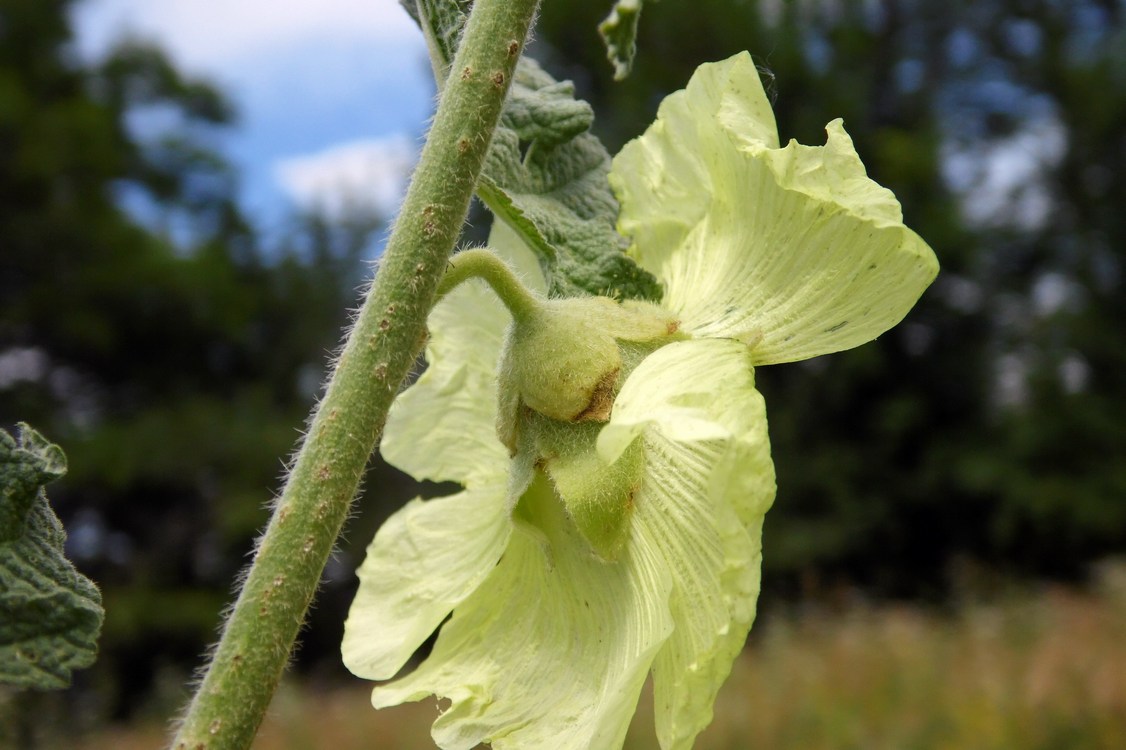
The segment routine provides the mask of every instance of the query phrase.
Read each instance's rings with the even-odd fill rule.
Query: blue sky
[[[239,125],[226,141],[228,154],[242,172],[242,202],[255,220],[269,231],[294,206],[340,212],[352,200],[386,212],[395,210],[431,111],[434,91],[422,36],[396,0],[82,0],[73,15],[79,53],[88,60],[100,57],[121,37],[131,36],[153,41],[166,50],[184,72],[213,81],[230,97],[239,112]]]
[[[94,60],[126,34],[152,40],[165,49],[185,72],[210,79],[229,95],[240,111],[240,124],[226,141],[229,155],[242,172],[242,203],[256,223],[268,233],[282,223],[294,206],[340,215],[353,201],[389,215],[395,211],[431,112],[434,88],[422,36],[396,0],[81,0],[74,13],[79,52]],[[1008,140],[966,145],[950,139],[944,149],[944,176],[961,196],[968,221],[979,224],[1006,223],[1031,227],[1046,219],[1044,191],[1037,192],[1039,171],[1059,155],[1062,135],[1057,116],[1049,111]]]

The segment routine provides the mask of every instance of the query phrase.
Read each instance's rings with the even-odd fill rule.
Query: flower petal
[[[778,145],[775,121],[750,56],[745,53],[723,62],[702,65],[686,89],[667,96],[659,107],[657,119],[643,135],[627,144],[613,161],[609,180],[622,205],[618,228],[633,239],[635,256],[651,271],[660,271],[660,259],[677,249],[692,228],[707,216],[711,200],[709,165],[715,160],[729,158],[730,145],[716,137],[717,123],[711,120],[719,113],[741,125],[740,132],[773,148]]]
[[[754,364],[794,361],[853,347],[873,339],[901,320],[938,272],[932,249],[902,223],[901,208],[891,193],[870,180],[839,120],[827,125],[828,141],[824,147],[804,147],[793,142],[780,150],[773,138],[774,125],[754,66],[745,53],[721,63],[701,66],[684,92],[673,94],[660,109],[657,121],[642,137],[626,145],[615,161],[610,177],[623,206],[618,227],[633,239],[632,254],[666,286],[663,304],[679,316],[684,329],[700,336],[736,338],[753,345]]]
[[[460,494],[424,502],[416,499],[394,514],[379,530],[358,573],[360,586],[346,622],[342,651],[345,664],[358,676],[374,679],[390,679],[457,604],[471,594],[493,569],[504,551],[511,528],[507,481],[508,454],[494,432],[497,397],[495,370],[510,315],[484,282],[469,281],[451,292],[432,312],[428,321],[433,331],[427,350],[428,367],[425,373],[393,403],[381,449],[387,461],[421,479],[461,481],[469,488]],[[498,221],[490,237],[494,251],[511,264],[532,287],[542,291],[545,285],[534,256],[511,230]]]
[[[443,626],[432,654],[414,673],[374,690],[373,705],[383,707],[436,694],[453,702],[434,724],[433,736],[439,746],[448,750],[466,750],[486,741],[498,750],[581,750],[620,747],[651,661],[672,628],[666,605],[669,593],[662,567],[642,564],[659,558],[659,551],[645,549],[646,539],[634,538],[620,560],[609,564],[598,561],[568,517],[542,472],[521,501],[520,515],[543,534],[513,533],[505,554],[475,594],[456,609],[452,619]]]
[[[774,497],[775,487],[763,399],[755,389],[747,347],[735,341],[699,340],[669,344],[643,361],[625,383],[598,444],[605,458],[612,456],[631,435],[643,445],[644,476],[636,497],[635,528],[643,550],[655,550],[673,582],[670,606],[676,629],[653,663],[657,734],[663,750],[689,749],[695,737],[711,721],[714,699],[745,639],[755,616],[760,577],[762,520]]]
[[[399,396],[391,406],[380,449],[386,461],[419,480],[456,481],[467,485],[489,480],[506,472],[508,453],[496,436],[496,367],[511,316],[495,294],[482,280],[469,280],[452,291],[432,311],[428,320],[431,333],[426,352],[428,367],[416,383]],[[541,292],[546,286],[534,256],[511,229],[498,219],[490,236],[490,245],[497,254],[512,265],[528,286]]]
[[[505,549],[511,529],[506,503],[504,482],[428,501],[415,499],[391,516],[377,533],[358,572],[360,585],[345,624],[342,652],[344,664],[357,676],[370,679],[391,679],[457,604],[471,594],[487,578]]]

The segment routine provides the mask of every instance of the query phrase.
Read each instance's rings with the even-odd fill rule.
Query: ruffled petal
[[[498,750],[582,750],[620,747],[652,660],[672,628],[667,606],[669,588],[658,550],[646,549],[649,539],[633,538],[624,555],[614,563],[599,562],[565,513],[549,482],[541,473],[522,499],[518,511],[525,524],[534,525],[541,533],[514,532],[502,559],[474,594],[456,609],[451,620],[443,626],[432,654],[414,673],[374,690],[373,704],[381,708],[435,694],[452,701],[433,726],[436,744],[448,750],[466,750],[486,741]]]
[[[481,280],[470,280],[457,287],[433,309],[428,320],[431,334],[426,350],[427,370],[392,403],[380,449],[385,460],[419,480],[454,481],[468,485],[494,479],[506,471],[508,454],[496,435],[497,390],[495,373],[510,315],[491,289]],[[510,263],[529,287],[541,292],[546,286],[533,254],[510,228],[497,220],[490,236],[490,245],[500,257]]]
[[[718,114],[742,125],[740,132],[770,147],[778,147],[775,121],[750,56],[744,53],[722,63],[704,64],[685,89],[666,96],[659,108],[657,119],[642,137],[629,142],[614,159],[609,179],[621,203],[619,228],[633,240],[635,256],[651,271],[659,271],[662,259],[680,246],[689,232],[707,216],[712,198],[709,164],[729,157],[730,145],[715,137],[718,125],[713,119]]]
[[[358,572],[360,585],[346,621],[342,649],[343,663],[357,676],[369,679],[392,678],[456,605],[465,599],[485,580],[504,551],[511,529],[506,503],[504,482],[429,501],[413,500],[389,518],[378,531]]]
[[[711,720],[715,697],[743,643],[754,619],[760,579],[762,520],[774,497],[775,485],[763,398],[754,388],[753,373],[746,346],[734,341],[698,340],[670,344],[646,358],[625,382],[598,446],[607,461],[636,439],[643,447],[644,478],[636,495],[635,534],[645,541],[637,547],[659,556],[649,566],[663,565],[673,583],[670,605],[675,629],[653,664],[656,731],[663,750],[684,750]]]
[[[773,123],[754,65],[745,53],[723,62],[701,66],[684,92],[673,94],[660,109],[657,121],[642,137],[626,145],[615,161],[610,177],[623,206],[618,227],[634,241],[631,251],[644,267],[659,277],[666,289],[663,304],[680,317],[684,329],[700,336],[735,338],[751,345],[754,364],[794,361],[854,347],[871,340],[901,320],[938,272],[932,249],[902,223],[900,206],[891,193],[870,180],[839,120],[830,123],[825,147],[777,146]]]

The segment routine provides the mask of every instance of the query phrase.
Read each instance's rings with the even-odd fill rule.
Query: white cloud
[[[1046,177],[1066,153],[1066,131],[1056,116],[1049,116],[1028,123],[1009,136],[966,147],[950,142],[943,149],[943,173],[948,185],[960,196],[963,216],[971,226],[980,227],[1008,226],[1028,230],[1038,230],[1050,222],[1053,200],[1048,189]]]
[[[417,147],[405,134],[381,138],[358,140],[336,145],[316,153],[283,159],[275,163],[273,173],[287,194],[301,207],[337,219],[356,213],[372,213],[389,218],[397,212],[417,155]]]
[[[239,123],[230,133],[225,150],[242,171],[240,198],[245,208],[268,224],[283,216],[293,201],[311,210],[339,212],[349,206],[386,213],[395,210],[415,150],[405,137],[364,144],[360,139],[421,130],[432,106],[433,87],[424,38],[397,0],[82,0],[71,11],[78,55],[93,60],[103,57],[120,38],[131,36],[156,43],[185,74],[216,84],[235,104]]]
[[[313,38],[322,39],[330,45],[334,41],[364,39],[383,44],[405,42],[420,47],[420,35],[397,0],[88,0],[75,9],[76,24],[81,31],[79,46],[83,53],[95,56],[123,34],[131,33],[155,40],[173,53],[177,60],[192,67],[212,68],[271,55]]]
[[[35,382],[41,380],[49,370],[49,361],[47,355],[42,349],[34,348],[12,347],[0,352],[0,390],[7,389],[20,382],[25,381]]]

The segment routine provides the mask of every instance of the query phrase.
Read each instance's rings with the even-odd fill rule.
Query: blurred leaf
[[[100,66],[100,96],[119,105],[126,104],[130,106],[161,105],[174,101],[180,106],[185,117],[213,124],[228,124],[234,121],[234,107],[223,94],[205,82],[188,79],[179,71],[161,49],[150,44],[128,39],[112,50],[109,56]]]
[[[599,25],[598,29],[606,46],[607,57],[614,67],[615,72],[614,76],[615,80],[621,80],[627,77],[631,71],[636,52],[636,39],[643,0],[617,0],[610,13]]]
[[[42,485],[64,475],[67,463],[62,451],[26,425],[20,425],[19,442],[0,429],[0,600],[0,681],[22,688],[56,689],[68,686],[72,670],[90,666],[96,658],[96,641],[104,615],[100,594],[93,582],[79,574],[63,554],[65,532],[49,505]]]

